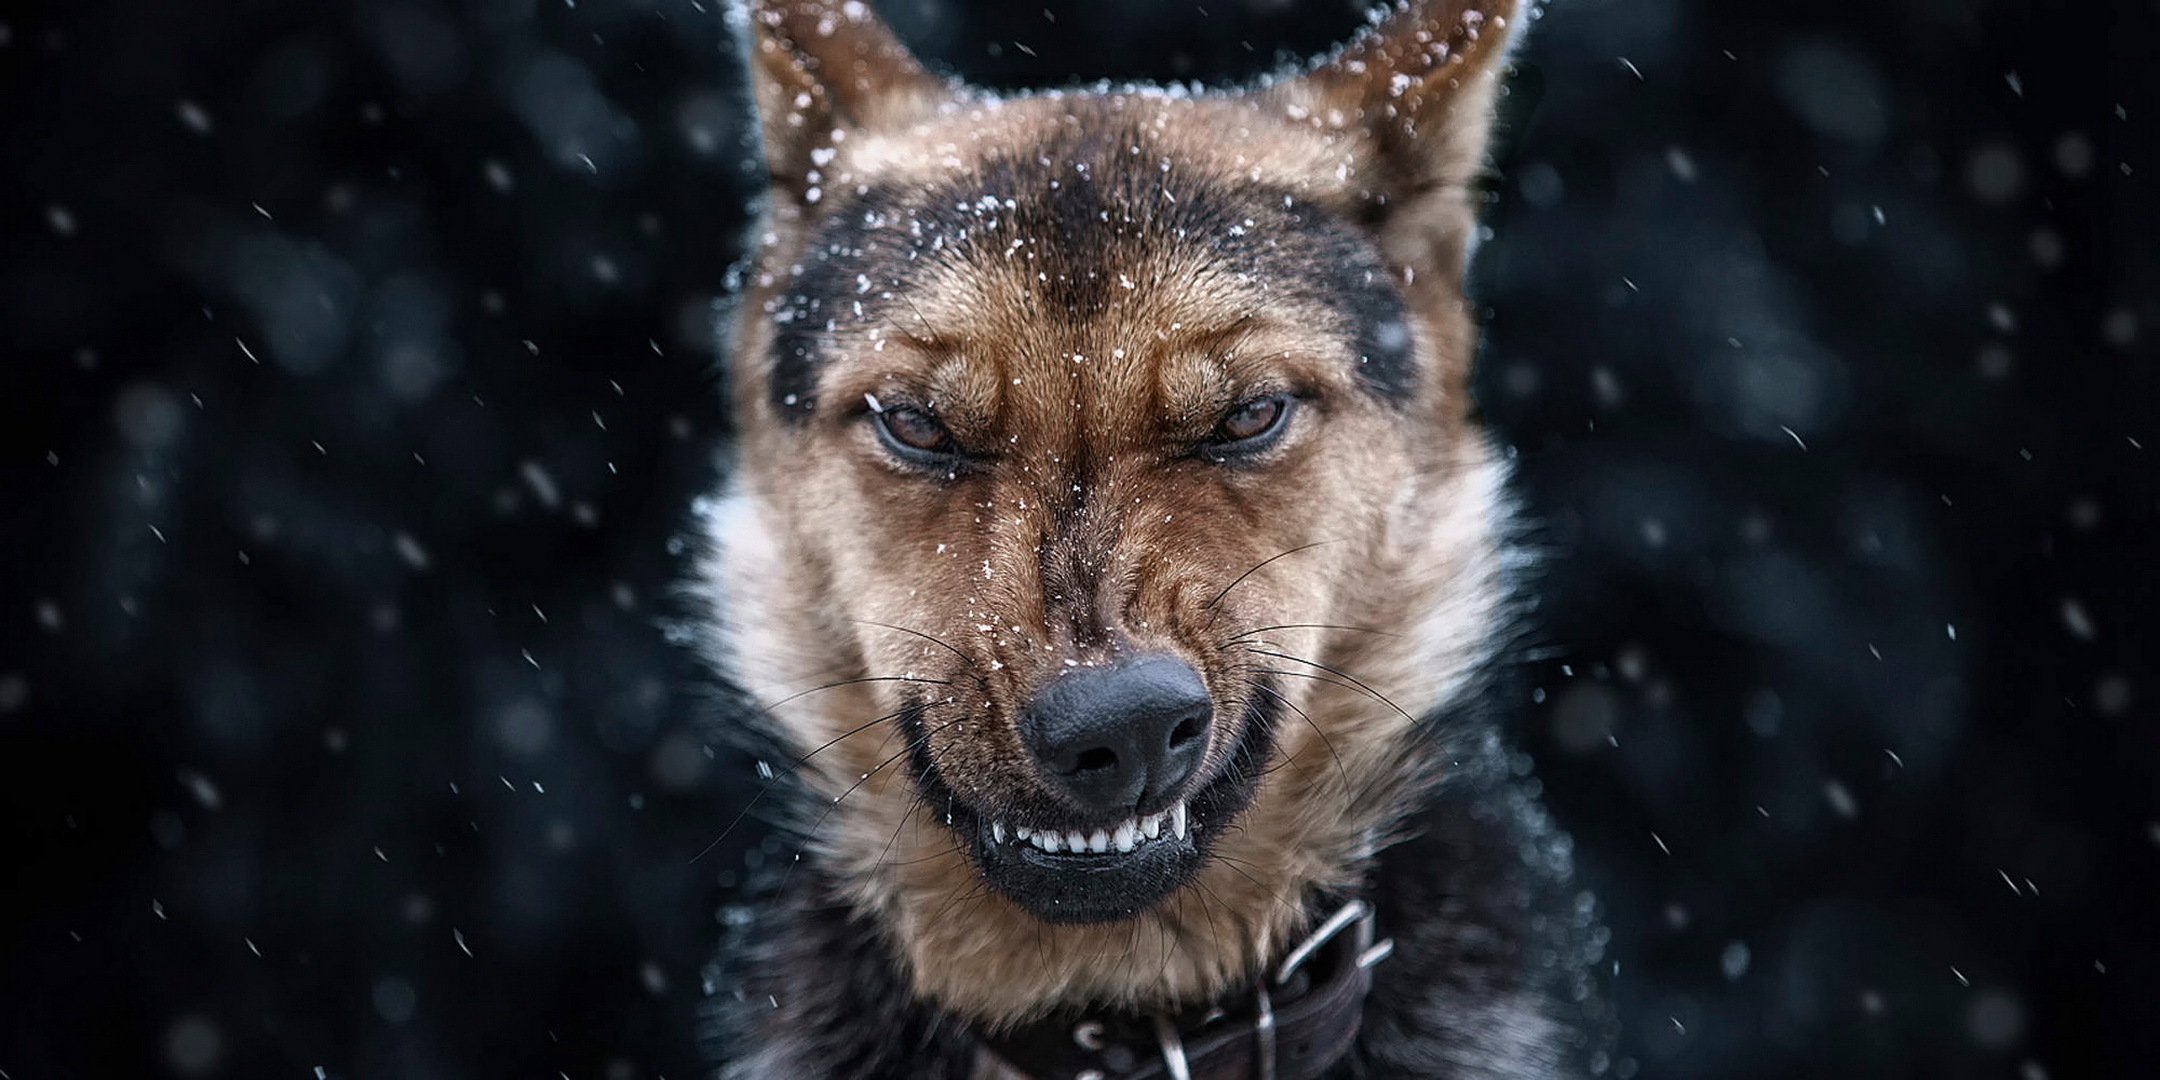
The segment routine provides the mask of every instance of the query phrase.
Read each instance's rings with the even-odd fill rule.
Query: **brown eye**
[[[1250,400],[1236,407],[1217,427],[1213,437],[1218,450],[1241,450],[1258,449],[1257,444],[1278,433],[1291,410],[1292,402],[1288,395],[1276,394]]]
[[[874,420],[888,444],[905,456],[919,460],[924,457],[940,458],[956,454],[957,447],[949,431],[930,412],[911,406],[894,406],[877,410],[874,414]]]

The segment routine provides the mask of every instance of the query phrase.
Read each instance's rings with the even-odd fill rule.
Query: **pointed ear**
[[[1474,184],[1484,165],[1496,99],[1509,46],[1520,36],[1517,0],[1398,0],[1393,10],[1316,69],[1267,90],[1292,117],[1364,138],[1368,155],[1357,180],[1388,258],[1447,281],[1460,278],[1475,229]]]
[[[953,86],[926,71],[863,0],[752,0],[750,7],[751,77],[761,124],[765,158],[774,187],[801,202],[815,202],[813,174],[835,143],[844,141],[848,132],[902,125],[933,110],[953,93]]]

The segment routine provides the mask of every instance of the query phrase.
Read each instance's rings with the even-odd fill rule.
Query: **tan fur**
[[[816,854],[858,911],[881,924],[921,996],[993,1027],[1072,1003],[1159,1005],[1211,998],[1284,950],[1307,889],[1350,886],[1420,777],[1402,771],[1409,719],[1447,701],[1482,657],[1496,620],[1501,464],[1471,422],[1466,382],[1475,334],[1459,290],[1472,211],[1465,191],[1479,164],[1510,3],[1421,3],[1311,75],[1249,93],[1186,98],[1151,92],[990,99],[926,76],[857,5],[789,0],[759,7],[759,99],[778,195],[758,236],[758,270],[735,342],[742,467],[711,524],[713,604],[722,621],[726,667],[771,713],[799,755],[830,743],[804,769],[831,809],[812,833]],[[876,184],[941,182],[1075,125],[1137,131],[1139,156],[1169,163],[1162,186],[1174,196],[1181,178],[1267,182],[1349,217],[1378,202],[1391,210],[1379,244],[1409,305],[1421,379],[1407,408],[1363,400],[1342,341],[1267,284],[1218,274],[1190,248],[1164,243],[1120,256],[1114,301],[1100,318],[1078,320],[1040,304],[1030,278],[1045,273],[1024,235],[1005,259],[911,277],[905,321],[853,335],[819,381],[826,402],[918,394],[964,439],[998,448],[992,473],[969,497],[891,465],[865,423],[786,424],[761,389],[771,364],[772,308],[826,200]],[[1064,668],[1129,646],[1174,651],[1202,673],[1218,703],[1209,761],[1228,754],[1253,676],[1265,666],[1325,674],[1254,654],[1223,639],[1277,624],[1335,624],[1380,632],[1294,627],[1248,639],[1349,674],[1373,692],[1314,678],[1280,678],[1286,710],[1273,766],[1199,878],[1141,917],[1108,925],[1047,925],[983,887],[953,834],[918,797],[890,715],[910,693],[925,697],[931,759],[959,797],[993,802],[1034,781],[1011,719],[1035,688]],[[1322,389],[1276,467],[1236,477],[1166,464],[1156,447],[1204,433],[1241,395],[1289,380]],[[1077,457],[1092,466],[1082,524],[1057,529]],[[1046,580],[1039,553],[1054,532],[1072,547],[1075,577]],[[1221,595],[1248,568],[1301,545]]]

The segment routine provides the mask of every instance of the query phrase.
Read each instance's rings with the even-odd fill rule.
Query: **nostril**
[[[1080,753],[1072,770],[1075,774],[1115,768],[1118,760],[1115,752],[1108,748],[1092,748]]]
[[[1204,717],[1188,717],[1180,722],[1171,732],[1167,744],[1173,750],[1177,749],[1203,734],[1205,723]]]

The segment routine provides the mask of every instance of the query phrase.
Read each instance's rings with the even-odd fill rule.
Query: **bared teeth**
[[[1009,837],[1013,842],[1031,844],[1042,851],[1104,854],[1114,852],[1126,853],[1162,837],[1166,831],[1179,839],[1187,837],[1195,826],[1190,823],[1187,805],[1180,803],[1162,812],[1144,817],[1128,818],[1114,825],[1085,832],[1074,830],[1061,831],[1010,826],[1001,821],[992,822],[991,831],[994,842],[1005,843]]]

